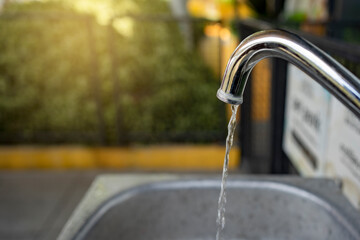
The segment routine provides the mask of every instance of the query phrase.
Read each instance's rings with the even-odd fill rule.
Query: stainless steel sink
[[[360,215],[341,194],[340,186],[333,180],[273,177],[230,177],[227,195],[225,235],[226,239],[333,239],[339,240],[352,239],[360,239]],[[220,186],[220,179],[211,177],[201,178],[188,177],[184,179],[170,180],[141,185],[124,190],[114,195],[99,206],[95,211],[74,234],[71,239],[129,239],[133,240],[140,239],[214,239],[216,234],[216,225],[217,203]]]

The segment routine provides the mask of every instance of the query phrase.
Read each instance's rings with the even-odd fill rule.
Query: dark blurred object
[[[279,15],[282,11],[284,6],[284,1],[286,0],[248,0],[248,1],[254,10],[258,13],[261,18],[270,19],[277,19]]]
[[[360,8],[360,1],[356,0],[328,0],[329,11],[330,15],[330,20],[333,21],[360,21],[360,16],[359,12]]]
[[[357,14],[360,7],[359,1],[341,1],[333,0],[305,1],[287,0],[284,7],[284,11],[280,20],[283,26],[286,26],[316,35],[321,36],[326,36],[338,39],[345,42],[354,43],[360,43],[360,16]]]
[[[360,43],[360,16],[359,12],[360,8],[360,1],[354,0],[329,0],[329,13],[330,17],[327,26],[327,35],[331,37],[343,40],[347,42],[356,43]]]

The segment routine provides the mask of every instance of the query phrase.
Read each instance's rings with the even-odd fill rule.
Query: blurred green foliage
[[[222,104],[214,96],[219,83],[195,51],[185,50],[183,39],[176,22],[145,21],[132,19],[133,35],[124,37],[112,26],[100,25],[93,16],[78,12],[64,3],[54,2],[31,2],[22,4],[7,4],[0,17],[0,132],[7,133],[19,132],[30,137],[39,132],[73,133],[98,131],[101,120],[104,121],[106,141],[112,144],[116,138],[116,107],[120,108],[120,128],[124,136],[147,134],[153,136],[169,134],[224,132],[225,120],[225,112]],[[138,0],[133,2],[138,8],[138,14],[145,14],[169,13],[166,1],[146,1]],[[64,142],[74,141],[70,138]]]

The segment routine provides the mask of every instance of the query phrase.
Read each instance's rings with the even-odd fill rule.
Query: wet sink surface
[[[229,179],[227,195],[225,239],[360,239],[360,215],[341,194],[335,182],[328,180],[292,178],[235,178]],[[187,179],[158,182],[134,187],[116,194],[98,207],[96,211],[84,223],[72,239],[181,239],[215,239],[216,227],[217,202],[220,188],[220,181],[216,179],[199,179],[195,180]]]

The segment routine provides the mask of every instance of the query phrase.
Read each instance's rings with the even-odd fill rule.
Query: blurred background
[[[214,150],[205,146],[216,144],[223,156],[223,145],[226,135],[226,106],[214,97],[228,57],[239,42],[229,22],[224,20],[234,16],[234,4],[230,1],[157,1],[3,1],[0,19],[1,29],[1,70],[0,143],[6,147],[0,153],[1,161],[0,166],[6,168],[95,168],[99,167],[136,168],[174,168],[220,169],[221,160],[206,153]],[[176,157],[181,150],[199,152],[209,156],[207,160],[191,153],[192,161],[168,160],[168,154]],[[250,16],[252,11],[245,2],[236,7],[243,16]],[[151,151],[154,155],[147,153],[146,159],[135,157],[134,151],[141,154],[144,149]],[[132,161],[124,157],[131,149]],[[174,149],[168,145],[181,147]]]
[[[240,41],[252,33],[265,29],[281,28],[298,33],[337,59],[342,64],[359,77],[360,76],[360,4],[354,0],[0,0],[0,239],[54,239],[96,175],[109,172],[144,172],[145,171],[221,173],[230,108],[215,98],[227,61]],[[230,159],[230,170],[237,173],[341,177],[349,183],[346,192],[355,206],[360,206],[360,154],[355,146],[360,141],[360,133],[350,139],[357,139],[348,143],[325,139],[349,139],[347,136],[339,137],[343,130],[333,133],[330,128],[341,120],[360,130],[360,122],[355,117],[331,120],[334,113],[344,111],[343,116],[349,115],[320,87],[320,95],[324,95],[318,104],[307,103],[312,120],[325,127],[320,132],[310,130],[310,138],[317,143],[309,144],[306,136],[288,137],[294,135],[290,121],[303,113],[290,110],[295,96],[292,89],[298,89],[295,83],[300,75],[282,60],[262,60],[254,69],[246,91],[244,103],[238,113],[238,127]],[[350,165],[340,167],[337,160],[340,153],[329,151],[344,143],[353,152]],[[319,89],[311,80],[303,89]],[[302,75],[300,81],[307,82]]]

